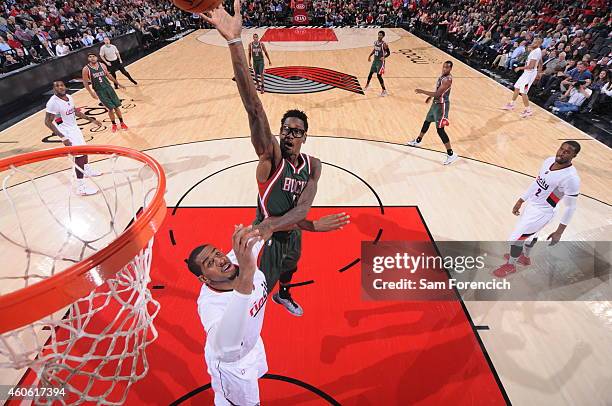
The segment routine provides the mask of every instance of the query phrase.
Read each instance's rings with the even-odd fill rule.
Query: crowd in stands
[[[292,14],[289,2],[282,0],[258,0],[246,1],[242,0],[241,4],[243,19],[243,25],[247,27],[287,25],[291,23]]]
[[[560,115],[578,112],[610,113],[612,105],[612,21],[608,2],[604,0],[586,0],[582,1],[558,0],[520,2],[507,0],[497,1],[458,0],[453,3],[431,2],[408,10],[414,31],[426,33],[443,48],[447,47],[462,54],[471,62],[477,61],[494,72],[513,80],[520,75],[513,70],[526,63],[530,45],[537,36],[542,39],[542,70],[530,92],[530,97],[538,99],[543,106]]]
[[[104,37],[111,38],[135,30],[142,45],[146,47],[158,40],[168,37],[192,24],[199,24],[186,13],[181,12],[167,0],[57,0],[3,0],[0,5],[0,73],[7,73],[29,65],[64,56],[79,49],[101,43]]]
[[[515,76],[514,69],[524,63],[534,37],[543,38],[543,68],[531,96],[539,97],[546,106],[561,114],[569,112],[609,109],[612,98],[612,20],[607,0],[537,0],[531,1],[489,0],[308,0],[310,25],[331,26],[403,26],[427,35],[441,46],[463,53],[470,61],[477,60],[511,79]],[[204,23],[199,16],[181,12],[167,0],[4,0],[0,8],[0,73],[18,69],[29,64],[63,56],[75,50],[102,42],[104,36],[113,37],[135,29],[145,47],[159,39],[170,36],[188,27],[203,27]],[[293,0],[242,0],[244,26],[267,26],[291,24]]]
[[[409,9],[411,2],[408,0],[376,0],[372,1],[330,0],[314,0],[312,12],[313,25],[336,26],[351,26],[362,27],[375,25],[380,26],[398,26],[407,20]]]

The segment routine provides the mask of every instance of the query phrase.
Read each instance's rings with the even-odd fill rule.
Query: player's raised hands
[[[224,38],[229,41],[238,38],[240,38],[242,29],[242,17],[240,13],[240,0],[234,0],[234,15],[232,16],[221,6],[220,6],[213,10],[201,14],[202,18],[207,22],[213,25]]]
[[[251,226],[245,227],[242,224],[235,227],[235,230],[232,239],[233,245],[233,249],[241,271],[241,276],[252,275],[257,268],[257,253],[253,253],[253,248],[256,243],[261,240],[259,230],[255,229]]]
[[[350,216],[345,213],[339,213],[321,217],[321,218],[313,222],[315,231],[318,232],[324,232],[333,231],[341,229],[346,225],[350,223]]]

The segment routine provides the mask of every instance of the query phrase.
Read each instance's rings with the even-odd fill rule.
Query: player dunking
[[[420,134],[416,139],[407,143],[408,146],[418,147],[432,122],[436,123],[437,133],[447,149],[447,156],[442,164],[446,165],[450,164],[458,159],[458,155],[454,153],[448,136],[445,131],[445,127],[450,124],[448,119],[450,107],[450,93],[453,79],[451,73],[453,65],[452,61],[447,61],[443,63],[442,74],[438,79],[436,85],[436,90],[432,92],[416,88],[415,93],[419,94],[423,94],[427,96],[426,103],[433,99],[433,101],[422,127]]]
[[[190,271],[203,283],[197,302],[199,316],[206,332],[205,358],[211,380],[215,405],[233,405],[250,406],[259,405],[258,379],[266,373],[268,369],[264,345],[260,335],[262,327],[268,294],[265,277],[257,267],[257,257],[263,242],[258,230],[240,225],[236,227],[232,240],[234,249],[226,255],[212,245],[203,245],[196,247],[185,261]]]
[[[88,64],[82,70],[82,77],[84,86],[94,99],[99,99],[102,104],[108,109],[108,113],[112,124],[112,132],[117,132],[117,125],[115,119],[115,114],[119,119],[122,130],[127,130],[128,128],[124,121],[120,110],[121,102],[115,91],[110,84],[109,80],[120,88],[125,89],[125,87],[119,84],[115,78],[111,76],[104,64],[98,63],[98,59],[96,53],[88,53]]]
[[[253,41],[249,45],[249,59],[248,57],[249,68],[253,67],[254,71],[257,88],[262,94],[265,92],[264,77],[264,70],[265,66],[264,57],[264,53],[270,65],[271,65],[270,57],[264,44],[260,42],[257,34],[253,34]],[[252,59],[252,65],[250,64]],[[261,79],[261,85],[259,84]]]
[[[387,43],[383,39],[386,33],[382,30],[378,32],[378,40],[374,43],[374,47],[368,58],[368,62],[372,61],[372,56],[374,56],[364,91],[368,90],[372,76],[376,74],[382,88],[381,96],[386,96],[388,95],[382,75],[384,74],[385,68],[385,60],[390,54],[390,50]]]
[[[46,104],[45,124],[62,142],[66,146],[76,146],[85,145],[84,138],[75,117],[85,119],[99,126],[103,125],[99,121],[92,117],[86,115],[76,108],[72,97],[66,93],[66,88],[63,81],[54,81],[53,86],[54,94]],[[76,185],[76,194],[83,196],[96,194],[97,190],[85,184],[83,177],[100,176],[100,173],[94,170],[88,165],[88,155],[84,155],[75,157],[75,172],[77,180]]]
[[[508,262],[494,271],[494,276],[503,277],[516,272],[516,263],[526,266],[530,264],[529,252],[536,242],[539,231],[551,221],[560,200],[565,202],[566,207],[556,231],[549,235],[547,239],[551,241],[551,245],[557,244],[575,212],[577,198],[579,194],[580,179],[572,161],[579,152],[581,148],[579,143],[575,141],[567,141],[562,144],[555,156],[545,160],[536,179],[514,206],[512,212],[516,216],[522,215],[510,237],[511,244]],[[529,203],[521,215],[520,210],[524,202]]]
[[[515,102],[520,92],[523,103],[525,108],[521,115],[522,119],[528,117],[533,114],[530,108],[528,96],[528,91],[535,80],[537,76],[539,67],[541,67],[542,61],[542,53],[540,47],[543,41],[539,38],[535,38],[530,46],[531,50],[528,56],[526,65],[515,69],[516,72],[523,70],[522,74],[516,82],[514,86],[514,93],[511,101],[504,106],[504,110],[513,110]]]
[[[301,153],[301,145],[307,141],[308,120],[306,114],[298,110],[288,110],[281,119],[280,144],[272,133],[267,117],[250,76],[244,50],[241,43],[242,17],[239,12],[241,3],[237,0],[234,4],[235,15],[231,16],[222,8],[218,8],[202,16],[206,21],[212,24],[227,41],[229,48],[237,87],[248,116],[252,143],[259,158],[256,173],[259,191],[256,223],[274,233],[264,247],[260,260],[260,267],[266,276],[267,285],[270,292],[278,281],[280,281],[280,291],[272,296],[275,302],[284,306],[291,314],[299,316],[303,314],[302,308],[293,299],[290,293],[290,283],[301,255],[301,229],[312,231],[330,231],[338,229],[348,223],[348,217],[343,213],[326,217],[314,222],[305,220],[317,191],[317,185],[321,172],[321,162],[316,158]]]

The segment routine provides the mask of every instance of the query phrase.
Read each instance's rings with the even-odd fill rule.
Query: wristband
[[[242,42],[241,38],[240,37],[230,40],[227,41],[227,44],[230,45],[237,43]]]

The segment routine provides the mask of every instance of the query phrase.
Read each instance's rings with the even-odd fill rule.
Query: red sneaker
[[[117,125],[116,124],[112,124],[112,125],[111,129],[112,133],[116,133],[118,129]]]
[[[124,130],[128,130],[128,126],[124,123],[121,123],[121,129]]]
[[[493,272],[494,275],[500,278],[504,278],[508,275],[516,272],[516,266],[512,264],[508,263],[505,264],[501,266]]]
[[[532,264],[531,263],[530,258],[525,256],[526,255],[521,254],[517,261],[520,264],[524,266],[528,266]],[[509,254],[505,254],[504,257],[504,259],[509,260],[510,256]]]

